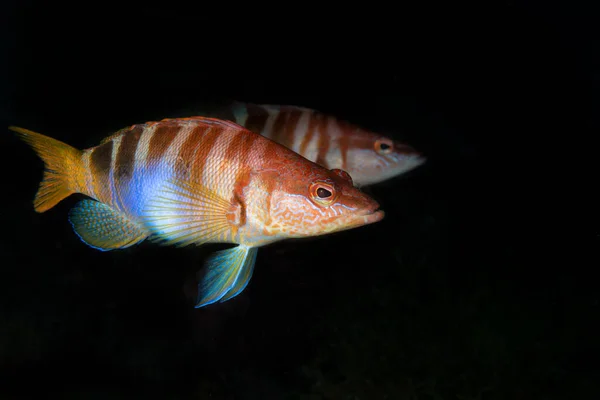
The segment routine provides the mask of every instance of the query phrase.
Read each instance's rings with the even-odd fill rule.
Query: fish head
[[[344,133],[339,140],[348,142],[344,144],[340,143],[340,148],[347,147],[346,161],[345,166],[357,185],[371,185],[405,173],[423,164],[427,160],[424,156],[410,145],[392,139],[388,137],[348,125]]]
[[[384,216],[384,212],[380,210],[378,202],[354,186],[352,179],[348,173],[339,169],[328,170],[307,160],[301,169],[292,164],[282,172],[272,190],[269,209],[269,230],[280,239],[317,236],[355,228],[380,221]]]

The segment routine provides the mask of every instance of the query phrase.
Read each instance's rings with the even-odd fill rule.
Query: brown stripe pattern
[[[318,132],[318,128],[320,116],[320,114],[310,113],[308,116],[308,127],[306,133],[302,139],[301,144],[298,150],[299,154],[305,157],[309,158],[308,151],[308,146],[311,141],[316,134],[317,138],[316,140],[320,141],[323,135]],[[314,162],[314,156],[312,160]]]
[[[116,208],[124,209],[123,198],[129,194],[130,184],[133,178],[135,163],[135,155],[141,137],[146,125],[135,125],[124,131],[120,138],[120,145],[116,154],[114,162],[112,176],[115,192],[113,196]]]
[[[263,107],[257,105],[251,104],[246,104],[245,106],[247,114],[246,120],[244,124],[245,127],[250,130],[257,133],[262,134],[267,122],[269,115],[268,111]]]
[[[92,149],[90,155],[90,171],[92,178],[92,186],[93,196],[100,201],[110,203],[112,199],[112,194],[110,182],[110,173],[112,156],[113,144],[111,140]]]
[[[116,156],[115,165],[115,170],[113,174],[115,186],[121,189],[128,187],[128,186],[132,179],[135,163],[135,156],[138,144],[144,129],[144,125],[136,125],[123,134],[118,152]]]
[[[288,138],[288,143],[295,143],[295,136],[302,133],[298,131],[298,127],[299,121],[302,115],[302,111],[298,109],[293,109],[289,111],[289,116],[286,124],[284,128],[285,130],[284,136]]]
[[[199,143],[193,152],[193,159],[190,168],[192,180],[196,182],[202,182],[202,177],[204,173],[205,167],[207,167],[206,162],[208,155],[214,146],[222,131],[219,127],[199,125],[190,137],[191,138],[195,135],[197,135]],[[184,154],[190,154],[190,150],[184,148],[179,152],[179,157],[183,158]]]
[[[163,155],[168,149],[172,142],[174,141],[181,129],[181,125],[170,121],[168,122],[160,123],[155,129],[150,139],[146,159],[144,165],[147,167],[152,167],[162,160]]]
[[[325,115],[321,114],[317,114],[319,118],[318,119],[317,126],[319,126],[320,136],[319,135],[318,150],[317,155],[315,159],[315,162],[328,168],[327,162],[327,158],[330,144],[330,136],[326,133],[328,133],[328,126],[329,118]]]
[[[177,176],[183,179],[189,179],[191,175],[195,159],[194,154],[203,141],[204,134],[207,129],[200,125],[193,128],[186,140],[180,144],[177,153],[177,157],[174,169]]]
[[[334,127],[329,125],[337,124],[337,120],[314,110],[292,106],[258,105],[246,102],[242,107],[238,102],[238,107],[245,109],[245,115],[240,115],[236,122],[241,123],[247,128],[291,149],[304,157],[325,167],[330,169],[331,158],[330,151],[339,151],[345,167],[349,142],[349,138],[343,139],[339,149],[331,146],[335,139],[332,131]]]

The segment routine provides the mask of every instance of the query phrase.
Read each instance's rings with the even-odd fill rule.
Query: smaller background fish
[[[235,101],[231,104],[215,112],[215,116],[233,121],[253,131],[271,139],[291,149],[306,158],[329,169],[340,169],[348,172],[357,186],[372,185],[405,173],[421,165],[426,161],[425,157],[409,145],[359,127],[351,123],[309,108],[287,105],[260,105]]]

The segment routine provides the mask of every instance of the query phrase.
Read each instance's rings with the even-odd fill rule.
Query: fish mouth
[[[379,221],[383,219],[385,215],[384,211],[379,209],[379,204],[371,208],[366,209],[356,215],[357,222],[361,225],[365,225],[374,223]]]
[[[417,150],[413,147],[407,144],[401,142],[395,141],[394,142],[394,146],[395,152],[400,154],[407,155],[421,156],[421,152]]]
[[[342,223],[333,225],[328,229],[320,234],[330,233],[349,230],[377,222],[383,219],[385,215],[384,211],[379,209],[379,205],[358,211],[346,217],[340,221]]]
[[[417,150],[411,146],[401,143],[395,141],[395,149],[397,154],[405,160],[406,160],[409,165],[413,168],[422,164],[426,162],[427,158],[422,152]]]
[[[413,155],[410,160],[408,164],[409,164],[407,171],[410,170],[414,169],[422,165],[427,161],[426,157],[420,154],[416,155]]]
[[[425,163],[427,161],[427,157],[424,155],[420,153],[416,153],[418,154],[413,154],[412,158],[413,162],[414,165],[418,166]]]

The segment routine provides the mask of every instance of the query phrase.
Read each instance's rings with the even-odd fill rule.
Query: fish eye
[[[390,139],[384,138],[382,138],[375,141],[374,148],[377,153],[382,155],[387,154],[389,154],[393,149],[393,143]]]
[[[322,199],[325,199],[332,196],[332,193],[328,190],[324,188],[318,188],[317,191],[317,196]]]
[[[330,205],[335,199],[336,192],[333,186],[329,184],[322,182],[318,182],[312,184],[310,188],[310,192],[312,199],[316,202],[321,205],[326,206]]]

